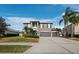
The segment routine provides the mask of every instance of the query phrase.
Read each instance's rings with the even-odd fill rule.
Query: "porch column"
[[[52,30],[51,32],[51,38],[52,36]]]
[[[32,28],[32,21],[30,24]]]

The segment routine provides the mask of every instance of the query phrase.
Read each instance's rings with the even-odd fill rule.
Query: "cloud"
[[[19,23],[17,22],[22,22],[25,23],[23,22],[35,21],[43,21],[47,22],[52,20],[50,19],[42,19],[30,18],[18,17],[6,17],[8,22],[8,20],[11,20],[13,22]]]
[[[47,22],[52,22],[53,23],[53,27],[58,28],[62,28],[63,26],[62,24],[60,27],[59,23],[59,19],[60,21],[62,19],[62,15],[65,13],[62,13],[61,15],[54,17],[56,18],[50,19],[40,19],[34,18],[22,17],[3,17],[5,18],[7,23],[11,25],[10,28],[12,28],[18,30],[22,30],[23,28],[23,23],[30,22],[30,21],[34,21]]]
[[[64,18],[62,17],[64,14],[63,12],[61,15],[57,16],[54,18],[53,19],[53,23],[55,28],[61,28],[61,30],[64,26],[64,23],[62,21],[62,25],[59,25],[59,21]]]
[[[66,7],[70,7],[74,10],[79,12],[79,4],[65,4],[61,6]]]
[[[40,21],[45,22],[52,22],[52,20],[50,19],[40,19],[32,18],[20,17],[3,17],[5,18],[7,23],[11,25],[10,28],[12,28],[18,30],[22,30],[23,28],[23,23],[24,23],[32,21],[38,21],[42,22]]]

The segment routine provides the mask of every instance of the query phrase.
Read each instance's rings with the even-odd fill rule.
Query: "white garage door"
[[[51,32],[40,32],[40,36],[43,37],[51,37]]]

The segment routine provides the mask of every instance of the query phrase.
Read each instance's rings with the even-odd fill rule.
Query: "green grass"
[[[39,40],[39,38],[31,38],[19,37],[7,37],[3,38],[0,38],[0,42],[38,42]]]
[[[79,37],[71,37],[73,38],[69,37],[65,37],[68,39],[72,40],[79,41]]]
[[[29,49],[31,46],[21,45],[0,45],[0,53],[22,53]]]
[[[79,38],[71,38],[69,39],[79,41]]]

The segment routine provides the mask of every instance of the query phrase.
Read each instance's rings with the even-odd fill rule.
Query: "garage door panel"
[[[40,32],[40,36],[43,37],[51,37],[51,32]]]
[[[59,33],[57,32],[52,32],[52,37],[58,37],[59,35]]]

